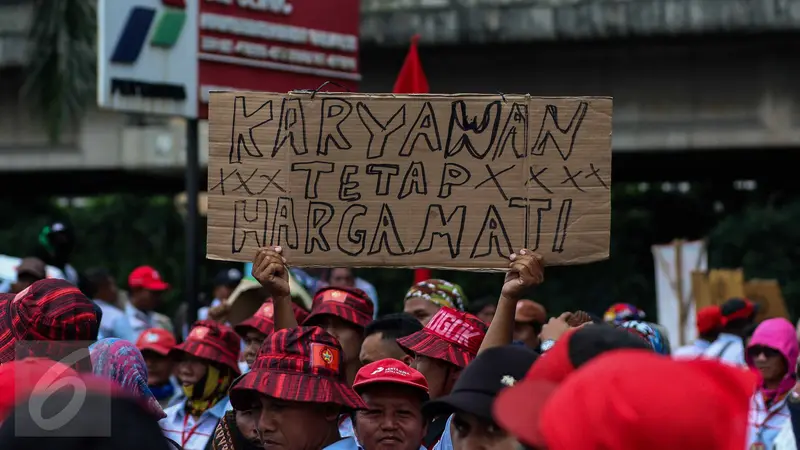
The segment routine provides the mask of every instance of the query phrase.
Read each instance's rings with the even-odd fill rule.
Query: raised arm
[[[510,344],[513,338],[514,322],[517,302],[523,297],[528,289],[542,283],[544,278],[543,269],[544,264],[543,257],[526,249],[522,249],[517,253],[510,255],[509,270],[506,275],[494,317],[479,350],[479,354],[487,349]]]
[[[252,275],[269,293],[272,298],[274,309],[274,325],[276,331],[285,328],[291,328],[299,326],[293,312],[289,280],[289,273],[285,258],[281,255],[282,249],[279,245],[275,247],[267,247],[259,249],[255,257],[252,270]]]

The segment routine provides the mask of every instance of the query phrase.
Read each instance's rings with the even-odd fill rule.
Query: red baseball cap
[[[716,305],[701,308],[697,313],[696,318],[696,324],[698,333],[702,334],[710,332],[721,327],[722,325],[722,317],[721,308]]]
[[[544,446],[550,450],[579,450],[589,448],[601,448],[609,450],[625,450],[633,448],[646,448],[652,450],[740,450],[746,446],[749,405],[757,384],[755,373],[709,360],[675,360],[650,352],[639,350],[617,350],[600,356],[583,367],[558,387],[544,403],[536,427],[529,427],[530,431],[538,430],[541,438],[532,443],[530,437],[520,439],[526,444]]]
[[[136,347],[141,351],[153,351],[163,356],[167,356],[169,353],[177,344],[175,337],[169,331],[158,328],[151,328],[142,332],[136,342]]]
[[[153,291],[163,291],[169,289],[170,285],[162,280],[159,272],[152,267],[148,266],[139,266],[132,271],[128,278],[128,283],[130,288],[141,288]]]
[[[363,366],[357,373],[353,385],[353,389],[360,395],[362,390],[369,385],[378,384],[397,384],[409,386],[417,389],[423,392],[427,397],[429,393],[428,383],[423,374],[407,365],[402,361],[390,358],[386,358]]]

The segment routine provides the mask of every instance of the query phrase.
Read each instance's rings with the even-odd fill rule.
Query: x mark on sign
[[[497,188],[504,200],[508,201],[508,197],[504,191],[504,190],[499,182],[498,177],[504,173],[512,169],[517,165],[511,165],[511,166],[496,173],[493,172],[490,166],[486,163],[485,167],[490,176],[480,183],[476,185],[474,189],[477,189],[481,186],[489,181],[493,182]]]
[[[550,194],[554,193],[538,178],[549,168],[546,167],[536,172],[533,166],[529,166],[529,172],[530,178],[524,183],[527,187],[530,183],[532,181],[539,185],[543,190]]]
[[[561,183],[562,185],[568,183],[566,182],[571,182],[574,187],[581,192],[585,192],[578,184],[575,178],[580,175],[583,171],[577,171],[574,175],[570,173],[569,169],[565,166],[563,166],[564,172],[565,170],[566,177]]]
[[[599,174],[599,170],[594,167],[593,163],[590,163],[590,166],[591,172],[583,178],[588,178],[591,176],[595,176],[600,183],[604,188],[609,189],[608,185],[605,183]]]
[[[566,178],[560,184],[565,184],[569,182],[577,189],[581,192],[585,192],[586,191],[577,184],[576,178],[584,172],[580,170],[575,173],[573,175],[566,166],[563,166],[564,172],[565,170]],[[599,169],[594,167],[593,163],[590,163],[590,172],[582,178],[587,179],[593,176],[597,179],[604,188],[608,190],[609,189],[608,185],[604,182],[599,173]]]
[[[281,192],[286,193],[285,189],[281,186],[275,180],[282,170],[279,169],[271,176],[263,174],[258,176],[258,178],[264,178],[268,181],[265,186],[259,191],[257,192],[252,191],[248,185],[251,179],[255,176],[258,171],[258,168],[254,169],[250,175],[245,178],[244,179],[238,169],[235,169],[225,177],[222,167],[220,170],[220,181],[214,186],[209,188],[209,193],[219,187],[222,195],[225,195],[225,182],[235,174],[240,184],[231,190],[234,192],[240,189],[244,189],[250,196],[259,195],[266,191],[272,185]]]

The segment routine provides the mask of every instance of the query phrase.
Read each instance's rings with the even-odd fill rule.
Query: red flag
[[[393,93],[400,94],[429,93],[429,85],[421,64],[417,46],[420,35],[414,35],[411,40],[410,48],[393,88]],[[432,276],[430,269],[415,269],[414,278],[414,282],[416,283],[430,279]]]
[[[410,48],[402,67],[399,73],[393,89],[393,93],[400,94],[429,93],[429,86],[420,61],[417,45],[419,39],[419,35],[414,35],[411,40]]]

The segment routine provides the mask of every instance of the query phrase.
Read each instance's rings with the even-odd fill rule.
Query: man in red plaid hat
[[[327,287],[318,291],[314,298],[311,312],[303,323],[304,326],[320,326],[335,337],[343,347],[344,353],[344,369],[348,383],[352,383],[361,365],[359,357],[365,328],[372,320],[374,307],[372,302],[364,291],[356,288],[338,287]]]
[[[228,390],[236,376],[240,374],[238,363],[240,348],[240,339],[232,329],[213,321],[197,321],[185,341],[171,350],[169,354],[177,360],[177,375],[187,400],[168,408],[165,412],[168,416],[159,422],[166,437],[181,444],[183,450],[201,450],[205,448],[217,425],[229,407]]]
[[[255,361],[256,356],[266,337],[274,331],[274,307],[271,297],[258,309],[254,315],[235,326],[233,330],[241,337],[245,344],[243,355],[248,368],[252,366]],[[307,312],[293,302],[291,303],[296,320],[300,323],[307,316]]]
[[[0,322],[4,331],[0,335],[0,364],[31,356],[36,356],[59,360],[66,358],[76,361],[71,365],[79,371],[92,372],[87,343],[96,341],[102,313],[99,308],[76,287],[67,281],[58,279],[39,280],[17,294],[0,294]]]
[[[339,432],[339,417],[367,407],[347,382],[344,373],[343,349],[336,339],[319,327],[295,327],[277,331],[269,335],[249,372],[237,379],[230,390],[231,405],[238,411],[247,411],[256,417],[257,433],[264,449],[300,450],[309,449],[344,450],[355,450],[359,447],[353,437],[342,437]]]
[[[423,374],[428,381],[430,389],[430,395],[432,399],[448,394],[455,383],[461,370],[467,366],[476,356],[487,330],[486,324],[475,316],[471,314],[447,307],[442,307],[433,317],[423,330],[403,338],[398,339],[397,343],[408,352],[414,355],[414,361],[411,365]]]
[[[366,410],[356,412],[353,420],[356,436],[364,450],[418,450],[427,430],[427,422],[421,411],[423,404],[429,397],[427,381],[421,373],[396,359],[384,359],[365,365],[359,370],[353,387],[367,405]]]

